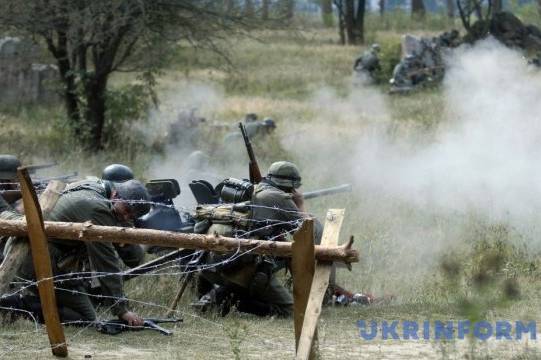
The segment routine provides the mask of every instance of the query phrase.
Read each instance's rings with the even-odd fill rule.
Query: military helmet
[[[114,182],[122,182],[133,179],[134,177],[133,171],[127,166],[120,164],[111,164],[104,168],[102,175],[102,179]]]
[[[263,120],[262,124],[266,127],[274,129],[276,128],[276,124],[274,120],[272,118],[268,117]]]
[[[371,45],[371,49],[376,52],[379,52],[381,49],[380,45],[377,43],[375,43]]]
[[[280,187],[289,188],[299,188],[301,185],[301,178],[299,170],[296,165],[290,162],[284,161],[280,161],[278,162],[274,162],[269,168],[267,174],[267,178],[275,184]]]
[[[20,161],[15,156],[11,155],[4,154],[0,156],[0,179],[11,180],[16,179],[17,168],[21,166]]]

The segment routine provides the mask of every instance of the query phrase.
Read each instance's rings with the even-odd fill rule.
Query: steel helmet
[[[122,182],[134,179],[134,175],[132,170],[127,166],[120,164],[111,164],[104,168],[102,175],[102,179],[114,182]]]
[[[268,117],[263,120],[262,124],[266,127],[274,129],[276,128],[276,124],[274,120],[271,118]]]
[[[0,156],[0,179],[11,180],[16,179],[17,168],[21,166],[21,164],[17,157],[10,155],[5,154]]]
[[[296,165],[290,162],[284,161],[280,161],[278,162],[274,162],[269,168],[267,174],[267,178],[275,184],[280,187],[289,188],[287,189],[295,188],[299,188],[301,185],[301,178],[300,173]]]

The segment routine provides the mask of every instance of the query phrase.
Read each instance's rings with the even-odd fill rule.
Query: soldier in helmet
[[[18,182],[16,174],[18,167],[22,165],[16,156],[3,154],[0,157],[0,191],[5,190],[14,190],[18,188],[17,182]],[[0,264],[3,260],[5,247],[9,237],[4,237],[0,236]],[[4,196],[4,200],[10,205],[15,206],[16,201],[19,199],[19,196]],[[8,220],[14,219],[18,217],[17,215],[8,213],[2,213],[0,216],[1,219]],[[1,198],[4,195],[0,195]]]
[[[274,259],[262,256],[244,255],[232,269],[218,272],[208,272],[203,275],[205,279],[220,286],[210,291],[200,301],[213,301],[218,305],[227,306],[228,301],[234,303],[238,311],[250,313],[260,316],[276,315],[281,316],[289,316],[292,311],[293,299],[290,293],[276,278],[274,274],[278,264]],[[303,196],[297,189],[301,186],[301,178],[299,170],[295,164],[285,161],[272,163],[264,180],[255,186],[251,201],[251,222],[250,237],[280,241],[284,241],[287,235],[296,230],[301,224],[303,219],[312,216],[305,212]],[[315,224],[315,234],[316,243],[320,242],[322,231],[322,225],[316,219]]]
[[[60,315],[63,321],[96,321],[96,312],[86,288],[86,279],[80,279],[77,274],[94,270],[103,275],[98,277],[105,300],[111,312],[131,325],[142,325],[143,321],[139,316],[128,310],[127,303],[124,299],[120,260],[112,243],[107,241],[93,242],[68,241],[60,239],[50,239],[49,249],[53,271],[56,279],[63,282],[56,282],[56,297]],[[109,226],[122,226],[145,214],[150,209],[148,192],[140,182],[134,180],[118,183],[100,180],[83,180],[72,184],[63,192],[54,208],[45,220],[67,222],[83,222],[90,221],[95,224]],[[36,318],[42,319],[39,298],[33,295],[15,295],[0,297],[0,307],[26,310],[34,314]],[[30,280],[35,279],[32,260],[29,255],[24,261],[18,276]],[[0,198],[0,213],[10,213],[18,216],[8,204]],[[87,259],[91,262],[93,269],[84,268]]]
[[[245,119],[244,123],[247,135],[250,140],[260,136],[262,137],[270,135],[274,132],[277,127],[275,122],[272,118],[267,117],[262,121],[253,120],[247,121]],[[242,143],[242,136],[235,126],[235,131],[228,133],[224,138],[224,142],[226,145],[231,144]]]
[[[134,175],[132,170],[128,166],[121,164],[111,164],[104,168],[102,174],[102,179],[115,182],[122,182],[134,179]]]
[[[355,61],[354,66],[354,70],[358,73],[364,73],[368,75],[372,81],[376,80],[377,73],[380,68],[379,51],[380,53],[380,45],[376,43],[371,45],[370,49],[363,52]]]

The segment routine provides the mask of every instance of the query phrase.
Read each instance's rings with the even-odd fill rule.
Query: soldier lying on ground
[[[198,285],[199,295],[203,295],[195,305],[201,307],[208,305],[220,305],[223,316],[229,311],[229,307],[234,304],[238,311],[263,316],[273,315],[282,316],[289,316],[292,311],[293,299],[291,293],[276,279],[275,272],[280,265],[271,257],[247,254],[232,262],[202,272]],[[249,238],[270,239],[277,241],[284,241],[287,234],[293,231],[299,227],[303,219],[311,216],[305,212],[302,194],[296,190],[301,186],[301,178],[298,168],[290,162],[281,161],[271,164],[267,176],[262,182],[256,185],[251,200],[251,206],[250,227],[246,233]],[[231,227],[221,224],[213,224],[207,232],[229,236],[233,235]],[[211,253],[207,262],[213,264],[227,259],[229,255],[219,255]],[[321,224],[316,219],[315,226],[315,235],[316,243],[320,242],[322,230]],[[205,290],[209,291],[203,296]]]
[[[95,271],[109,275],[100,276],[99,281],[108,306],[113,314],[131,325],[142,325],[142,318],[128,310],[127,303],[124,299],[122,278],[117,273],[121,272],[120,261],[113,245],[109,242],[82,242],[53,239],[49,244],[53,273],[57,278],[55,283],[57,304],[62,321],[95,321],[96,311],[84,286],[84,280],[79,279],[77,273],[90,270],[81,268],[87,258],[92,263]],[[84,180],[69,185],[60,197],[55,207],[46,219],[50,221],[77,222],[90,221],[96,225],[122,226],[133,221],[148,211],[150,207],[148,203],[149,196],[144,186],[134,179],[120,184],[99,180]],[[42,320],[39,299],[35,294],[37,289],[33,286],[28,289],[32,294],[7,296],[0,298],[0,306],[29,311],[38,319]],[[25,279],[35,280],[31,256],[27,256],[18,277]],[[6,202],[0,199],[0,213],[17,214]]]

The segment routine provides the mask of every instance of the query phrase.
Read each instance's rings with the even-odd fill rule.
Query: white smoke
[[[440,110],[443,120],[434,140],[426,146],[391,140],[385,137],[365,137],[359,143],[355,158],[355,172],[360,186],[366,190],[375,190],[423,208],[464,213],[473,211],[497,221],[509,220],[520,223],[534,219],[541,208],[541,175],[539,159],[541,154],[541,77],[527,66],[525,61],[518,52],[506,48],[495,40],[490,39],[479,43],[474,47],[464,47],[456,51],[448,60],[448,68],[443,87],[445,107]]]

